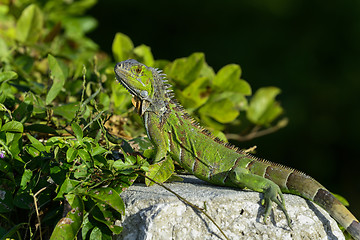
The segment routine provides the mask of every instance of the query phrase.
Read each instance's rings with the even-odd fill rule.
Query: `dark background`
[[[282,89],[282,93],[278,98],[282,104],[290,121],[287,127],[273,134],[241,144],[242,148],[258,145],[258,156],[302,170],[315,178],[330,190],[343,196],[350,202],[350,210],[360,219],[360,160],[358,155],[360,130],[359,92],[360,88],[360,0],[331,1],[289,0],[205,1],[164,1],[130,0],[126,1],[106,0],[99,3],[88,13],[99,20],[99,27],[89,35],[106,51],[111,54],[112,41],[116,32],[125,33],[131,38],[136,46],[143,43],[151,47],[155,58],[173,60],[177,58],[187,56],[196,51],[204,52],[208,63],[216,71],[226,64],[237,63],[241,65],[243,72],[243,78],[249,82],[254,91],[260,87],[273,85]]]

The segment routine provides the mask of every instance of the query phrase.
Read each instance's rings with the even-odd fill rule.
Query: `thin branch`
[[[33,195],[34,202],[37,218],[39,226],[40,236],[40,240],[42,240],[42,236],[41,223],[39,212],[38,210],[37,199],[36,200],[37,195],[47,188],[48,187],[44,187],[41,189]]]
[[[248,141],[253,139],[259,137],[270,134],[277,131],[282,128],[283,128],[287,125],[288,121],[289,120],[285,118],[285,119],[280,120],[277,125],[268,128],[263,130],[260,130],[261,127],[259,126],[255,126],[251,131],[249,134],[242,136],[238,134],[226,134],[227,139],[230,139],[240,141]]]
[[[254,152],[257,147],[256,145],[254,146],[244,150],[245,153],[249,153]]]
[[[177,198],[187,204],[194,209],[199,211],[205,215],[218,229],[223,235],[227,240],[229,240],[229,238],[227,236],[218,225],[212,218],[212,217],[205,212],[202,208],[200,208],[197,206],[188,201],[184,198],[179,195],[175,192],[171,190],[171,189],[167,187],[163,184],[156,181],[150,178],[144,174],[140,172],[138,173],[143,176],[152,182],[164,188],[168,191],[175,195]]]

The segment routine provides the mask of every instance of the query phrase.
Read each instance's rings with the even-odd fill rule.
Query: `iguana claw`
[[[291,225],[291,221],[286,209],[283,195],[280,189],[277,185],[274,184],[267,188],[264,192],[265,207],[264,222],[265,224],[272,208],[272,202],[275,202],[285,214],[287,220],[288,226],[292,229]]]

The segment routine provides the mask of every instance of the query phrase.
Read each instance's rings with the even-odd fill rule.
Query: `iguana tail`
[[[341,225],[356,239],[360,240],[360,223],[344,205],[337,199],[323,186],[313,178],[301,172],[281,165],[266,161],[257,159],[257,161],[250,162],[247,168],[253,173],[264,177],[276,183],[284,193],[289,193],[296,194],[315,202],[322,207]]]

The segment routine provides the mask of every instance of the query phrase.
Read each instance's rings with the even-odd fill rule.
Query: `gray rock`
[[[336,223],[322,208],[311,202],[297,196],[284,194],[287,211],[292,221],[292,231],[287,225],[286,219],[282,211],[274,205],[273,210],[266,224],[263,223],[264,208],[261,204],[262,194],[256,192],[239,190],[231,188],[214,186],[190,176],[183,176],[184,182],[169,183],[165,185],[190,202],[202,208],[212,217],[230,239],[321,239],[328,240],[345,238]],[[135,184],[121,194],[126,206],[126,217],[121,224],[124,228],[122,233],[116,237],[117,240],[154,239],[158,240],[179,239],[225,239],[213,223],[205,216],[181,201],[177,197],[160,186],[147,187],[142,184]]]

